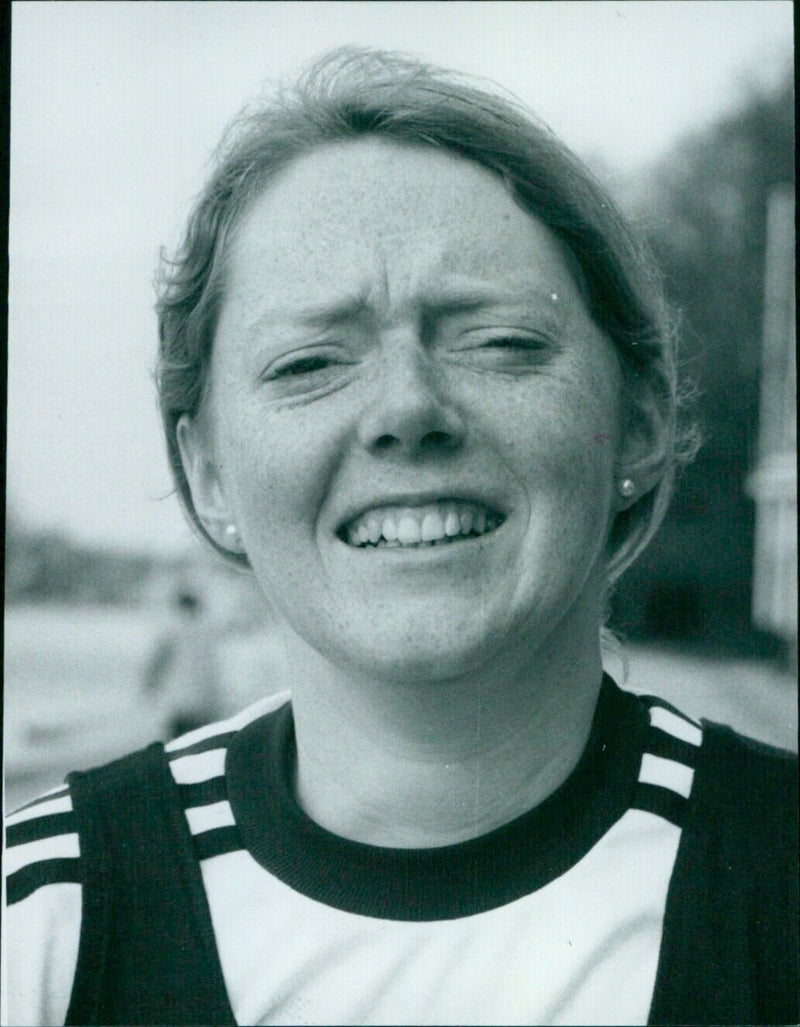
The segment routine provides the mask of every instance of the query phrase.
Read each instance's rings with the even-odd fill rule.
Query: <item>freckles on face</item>
[[[318,527],[318,516],[343,453],[343,425],[336,417],[312,404],[294,407],[291,412],[262,403],[257,388],[236,389],[234,403],[220,375],[220,391],[212,400],[214,448],[219,457],[222,488],[248,553],[265,547],[287,557],[292,550],[299,551],[293,560],[269,559],[265,568],[270,578],[275,573],[287,580],[294,578],[298,567],[308,562]]]
[[[619,436],[619,366],[612,346],[590,320],[560,245],[544,225],[521,210],[498,180],[482,168],[451,155],[371,140],[322,148],[293,164],[254,204],[241,221],[231,252],[226,296],[215,338],[210,413],[220,487],[258,579],[295,629],[320,651],[367,665],[408,666],[410,647],[417,663],[453,667],[491,650],[532,617],[549,626],[574,601],[602,552],[611,506],[612,467]],[[484,522],[492,527],[484,536],[444,525]],[[410,534],[403,542],[390,533],[405,518]]]
[[[524,567],[531,576],[540,575],[543,588],[562,582],[546,567],[562,560],[564,572],[569,568],[579,576],[600,555],[613,512],[613,470],[619,439],[619,401],[621,376],[612,350],[610,361],[606,341],[595,331],[587,333],[560,366],[542,374],[531,389],[523,387],[516,393],[507,394],[508,405],[499,420],[498,450],[525,497],[529,528],[522,543]],[[531,585],[524,569],[516,580],[521,590]]]

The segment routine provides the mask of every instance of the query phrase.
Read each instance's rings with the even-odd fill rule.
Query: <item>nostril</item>
[[[453,444],[453,436],[445,431],[434,430],[425,433],[416,444],[425,449],[432,449],[445,448]],[[374,449],[381,451],[386,451],[397,445],[402,443],[402,438],[390,433],[385,433],[375,438]]]
[[[428,431],[422,439],[422,444],[432,447],[440,447],[449,445],[453,442],[453,438],[449,433],[442,431]]]
[[[441,449],[450,447],[455,441],[453,435],[447,431],[433,430],[424,433],[421,438],[408,438],[408,444],[425,449]],[[387,451],[396,446],[405,444],[403,436],[390,433],[384,433],[376,438],[373,444],[375,451]]]

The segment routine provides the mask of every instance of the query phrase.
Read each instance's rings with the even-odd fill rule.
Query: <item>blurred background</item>
[[[223,715],[286,685],[280,638],[250,579],[221,567],[190,535],[171,490],[151,381],[156,339],[152,279],[161,245],[173,248],[225,123],[264,85],[332,46],[350,42],[408,51],[435,62],[494,80],[526,102],[585,159],[644,231],[662,264],[673,302],[682,313],[684,371],[695,383],[706,442],[697,463],[682,476],[668,520],[644,557],[617,588],[612,621],[627,658],[627,688],[663,694],[683,707],[779,745],[797,748],[797,633],[792,4],[788,2],[571,2],[236,3],[15,3],[12,14],[11,176],[5,638],[5,777],[8,808],[59,782],[66,771],[96,764],[148,741]],[[612,657],[609,669],[621,679],[626,670]]]

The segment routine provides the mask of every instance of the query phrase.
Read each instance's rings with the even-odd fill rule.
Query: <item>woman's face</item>
[[[512,647],[535,650],[562,624],[588,610],[597,631],[605,544],[614,504],[614,463],[619,451],[621,373],[613,347],[589,318],[560,244],[541,222],[521,210],[498,180],[482,167],[448,153],[368,139],[326,146],[297,161],[269,186],[242,220],[231,247],[227,290],[215,340],[208,408],[181,436],[197,508],[208,524],[233,520],[260,586],[298,634],[337,665],[390,678],[452,677],[475,669]]]

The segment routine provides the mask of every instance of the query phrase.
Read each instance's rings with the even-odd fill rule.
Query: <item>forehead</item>
[[[564,293],[577,290],[560,243],[541,221],[522,210],[497,176],[474,162],[431,147],[404,145],[377,138],[324,145],[296,161],[270,183],[243,216],[231,245],[226,308],[253,306],[260,297],[307,304],[346,294],[380,296],[385,304],[407,299],[441,279],[460,279]]]

